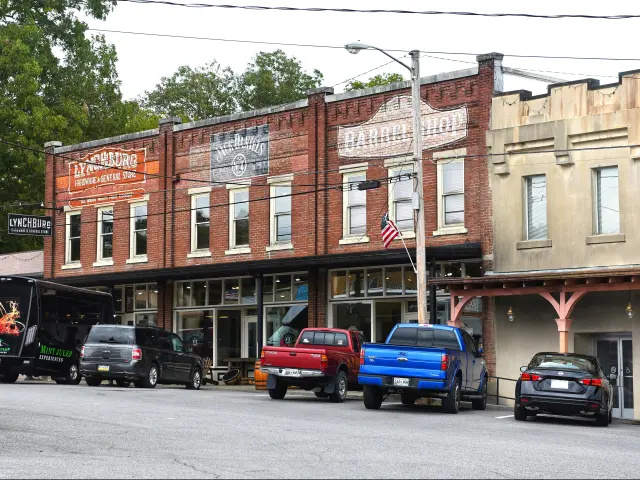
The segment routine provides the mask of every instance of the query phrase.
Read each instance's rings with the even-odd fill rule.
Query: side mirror
[[[527,366],[522,366],[521,368],[520,366],[520,371],[523,372],[525,372],[527,370]]]

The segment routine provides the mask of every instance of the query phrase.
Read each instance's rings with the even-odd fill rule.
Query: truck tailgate
[[[327,352],[323,349],[316,349],[288,347],[263,347],[263,356],[260,363],[265,366],[314,370],[321,370],[321,356]]]
[[[392,344],[363,344],[364,354],[364,363],[360,367],[360,374],[406,377],[416,377],[420,378],[446,380],[446,371],[441,370],[442,362],[442,355],[447,353],[446,349],[390,345]]]

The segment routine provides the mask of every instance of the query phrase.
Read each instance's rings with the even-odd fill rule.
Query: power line
[[[402,14],[428,15],[445,16],[501,17],[511,18],[515,17],[545,19],[586,19],[619,20],[640,18],[639,14],[602,15],[568,14],[549,15],[525,13],[488,13],[457,11],[423,11],[392,9],[357,9],[341,8],[307,7],[271,6],[251,5],[234,5],[199,3],[181,3],[169,0],[119,0],[123,2],[152,5],[159,5],[176,6],[190,8],[212,8],[263,11],[325,12],[343,13]]]

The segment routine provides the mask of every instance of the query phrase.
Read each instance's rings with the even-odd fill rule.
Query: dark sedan
[[[534,416],[540,413],[565,416],[581,416],[595,419],[596,425],[607,427],[612,420],[613,392],[610,383],[603,373],[598,358],[586,355],[543,352],[535,354],[528,366],[521,367],[522,373],[516,384],[514,414],[515,420],[524,421],[529,416]]]

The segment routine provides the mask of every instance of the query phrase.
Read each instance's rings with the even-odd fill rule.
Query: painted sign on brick
[[[367,122],[356,125],[338,127],[338,144],[339,156],[343,158],[383,158],[412,154],[412,139],[413,135],[411,103],[411,95],[398,95],[386,101]],[[421,101],[421,111],[423,150],[428,150],[456,142],[467,137],[468,110],[466,105],[447,110],[440,110],[433,107],[425,101]]]
[[[226,182],[269,174],[269,124],[230,132],[217,133],[211,136],[211,180],[215,182]]]

